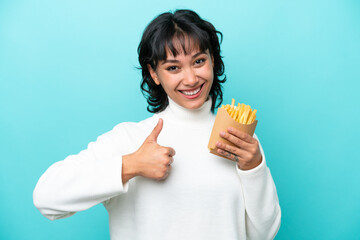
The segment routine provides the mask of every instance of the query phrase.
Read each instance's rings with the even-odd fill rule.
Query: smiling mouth
[[[200,91],[204,84],[201,85],[197,88],[193,90],[189,91],[183,90],[178,90],[185,95],[189,96],[193,96],[200,92]]]

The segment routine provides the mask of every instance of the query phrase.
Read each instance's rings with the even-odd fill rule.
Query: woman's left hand
[[[252,169],[256,167],[260,164],[262,160],[262,156],[260,152],[259,145],[258,141],[252,137],[248,134],[240,131],[231,127],[230,127],[227,132],[220,132],[220,136],[225,139],[234,144],[236,146],[233,146],[219,142],[215,143],[218,148],[217,153],[233,160],[237,162],[238,166],[241,170],[248,170]]]

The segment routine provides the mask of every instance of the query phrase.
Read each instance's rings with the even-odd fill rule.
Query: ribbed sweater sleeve
[[[52,220],[68,217],[79,211],[85,210],[114,196],[127,192],[128,188],[128,184],[122,185],[122,157],[126,143],[122,143],[118,135],[121,134],[121,129],[118,125],[113,130],[98,137],[96,141],[89,143],[87,149],[82,151],[76,155],[71,155],[49,167],[45,173],[40,178],[33,192],[33,198],[34,204],[45,217]]]
[[[280,209],[278,197],[275,185],[269,169],[266,165],[266,161],[264,153],[260,143],[259,143],[262,156],[262,161],[260,165],[253,169],[245,171],[242,170],[237,167],[237,171],[240,178],[244,197],[245,207],[245,218],[247,240],[261,240],[274,239],[280,227],[281,219],[281,209]],[[254,135],[256,139],[258,138]]]

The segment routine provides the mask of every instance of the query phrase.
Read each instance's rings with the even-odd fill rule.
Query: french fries
[[[239,104],[235,105],[235,99],[232,99],[232,104],[222,105],[222,107],[218,109],[212,131],[210,137],[208,145],[208,149],[210,150],[210,153],[223,157],[225,157],[217,152],[217,142],[221,142],[232,146],[235,144],[221,137],[220,133],[223,131],[227,131],[228,128],[231,127],[235,128],[240,131],[248,134],[253,137],[258,122],[256,119],[256,114],[257,110],[252,110],[250,106],[248,105],[237,103]]]
[[[247,124],[251,124],[255,121],[256,117],[256,114],[257,110],[252,110],[250,106],[248,105],[238,103],[237,107],[236,105],[235,107],[235,100],[234,97],[232,100],[232,104],[231,105],[227,104],[228,105],[222,105],[222,107],[221,108],[226,110],[230,116],[232,118],[236,121],[242,124],[249,125]]]

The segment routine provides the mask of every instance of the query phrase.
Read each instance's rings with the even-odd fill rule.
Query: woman
[[[213,25],[199,17],[195,12],[187,10],[179,10],[174,13],[161,14],[150,23],[145,30],[138,49],[142,75],[141,87],[149,104],[148,110],[156,114],[138,123],[122,123],[100,137],[77,155],[70,155],[65,160],[55,163],[41,177],[34,191],[34,203],[43,215],[52,220],[68,217],[102,202],[109,214],[111,239],[273,239],[279,229],[281,215],[275,186],[256,136],[252,137],[234,129],[221,133],[222,137],[234,143],[236,147],[220,144],[218,153],[232,158],[236,163],[209,153],[207,145],[215,117],[213,111],[222,101],[221,83],[226,79],[220,79],[224,72],[224,67],[220,54],[218,34]]]

